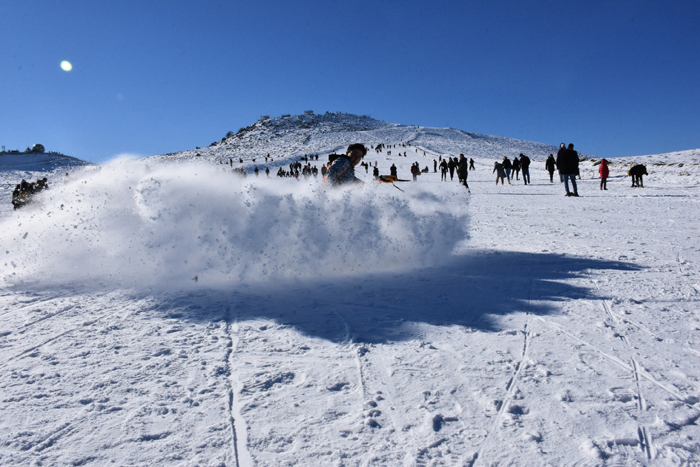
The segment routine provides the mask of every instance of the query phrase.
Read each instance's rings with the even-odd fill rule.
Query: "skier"
[[[346,155],[337,157],[332,163],[326,174],[325,180],[331,185],[336,186],[348,183],[362,183],[362,181],[355,176],[354,167],[360,163],[362,159],[366,154],[367,150],[363,144],[360,143],[350,144],[346,151]]]

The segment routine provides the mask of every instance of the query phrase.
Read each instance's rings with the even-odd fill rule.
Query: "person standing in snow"
[[[502,185],[504,185],[504,178],[506,177],[506,173],[504,168],[502,164],[495,160],[494,165],[494,169],[492,173],[495,172],[497,173],[496,184],[497,185],[500,178],[500,180]]]
[[[601,180],[600,185],[600,189],[603,190],[607,190],[607,179],[609,175],[608,161],[607,160],[603,158],[601,161],[599,168],[599,172]]]
[[[473,158],[470,158],[469,163],[469,170],[475,170],[474,162]]]
[[[448,168],[447,162],[444,160],[443,159],[440,163],[441,173],[441,181],[446,181],[447,174]]]
[[[396,168],[395,164],[391,164],[393,165],[390,168],[390,175],[395,177],[399,177],[397,175],[397,166]]]
[[[564,144],[563,142],[557,156],[556,164],[565,184],[566,196],[571,196],[578,197],[576,181],[576,176],[579,171],[578,165],[579,165],[578,153],[574,149],[574,144],[569,144],[568,148],[564,148]],[[573,194],[569,190],[569,180],[572,182]]]
[[[550,179],[550,183],[553,183],[553,174],[555,170],[556,164],[553,154],[552,155],[551,153],[546,161],[545,166],[546,169],[549,173]]]
[[[506,177],[508,181],[509,185],[511,185],[510,175],[511,173],[512,168],[512,164],[510,160],[505,156],[504,155],[502,165],[505,172]]]
[[[460,154],[459,160],[457,164],[457,173],[459,181],[462,184],[469,190],[467,182],[468,174],[468,165],[467,160],[463,154]]]
[[[512,169],[515,176],[516,180],[519,180],[519,176],[521,165],[519,158],[516,156],[513,160],[512,165]]]
[[[413,177],[413,182],[417,181],[417,177],[420,173],[420,170],[417,164],[418,163],[415,163],[411,165],[411,169],[410,170]]]
[[[350,145],[346,151],[346,155],[337,157],[333,162],[327,172],[325,180],[332,186],[337,186],[352,183],[362,183],[362,181],[355,176],[354,167],[358,165],[366,154],[367,150],[363,144],[357,143]]]
[[[456,166],[456,164],[453,158],[451,156],[449,159],[448,166],[450,174],[450,179],[452,182],[454,174],[454,173]]]
[[[434,173],[437,173],[437,162],[434,158],[433,163],[434,161]]]
[[[529,157],[521,153],[520,156],[520,165],[522,172],[524,183],[526,185],[531,184],[530,179],[529,168],[531,161]]]

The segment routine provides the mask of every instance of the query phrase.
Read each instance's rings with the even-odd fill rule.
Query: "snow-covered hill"
[[[328,113],[319,115],[302,115],[261,120],[209,147],[191,150],[159,157],[177,161],[199,157],[210,161],[228,163],[231,158],[237,167],[239,159],[243,159],[243,166],[247,167],[255,163],[260,166],[268,154],[281,165],[284,160],[310,154],[326,155],[338,151],[343,152],[349,144],[360,142],[368,147],[380,144],[391,145],[410,143],[410,151],[422,154],[423,150],[429,156],[466,154],[471,157],[491,157],[496,155],[513,157],[523,152],[536,159],[557,151],[554,146],[509,138],[477,134],[449,128],[438,128],[411,126],[384,122],[368,117],[342,113]],[[401,147],[401,153],[409,149]]]
[[[700,250],[697,244],[700,150],[612,160],[608,191],[599,190],[595,157],[583,161],[578,198],[567,198],[559,181],[550,182],[542,158],[555,148],[444,129],[417,128],[329,114],[325,123],[300,129],[293,117],[276,120],[287,129],[260,122],[222,144],[203,150],[107,164],[48,173],[50,186],[30,207],[0,212],[0,465],[282,465],[391,466],[580,465],[692,465],[700,461]],[[373,183],[371,174],[357,170],[365,185],[332,191],[317,178],[238,177],[225,162],[240,156],[249,171],[269,154],[282,166],[302,155],[342,150],[350,142],[392,144],[392,154],[371,152],[365,157],[385,174],[392,163],[406,179],[411,162],[430,169],[416,181],[394,186]],[[523,152],[533,159],[531,184],[494,185],[493,160]],[[469,176],[470,194],[454,180],[443,181],[432,169],[432,159],[463,152],[477,161]],[[647,163],[646,188],[630,188],[626,171],[632,163]],[[3,182],[23,177],[24,167],[0,172]]]

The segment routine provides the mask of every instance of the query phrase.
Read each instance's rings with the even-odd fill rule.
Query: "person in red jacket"
[[[603,158],[601,161],[599,168],[599,172],[601,180],[600,185],[600,189],[603,190],[607,190],[607,179],[609,175],[608,161],[607,160]]]

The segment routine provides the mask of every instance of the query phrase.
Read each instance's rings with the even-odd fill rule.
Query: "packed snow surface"
[[[364,186],[333,190],[316,178],[237,177],[216,153],[202,160],[177,156],[131,160],[49,173],[50,188],[23,210],[0,210],[0,271],[0,465],[338,465],[692,465],[700,461],[700,251],[698,247],[700,151],[613,159],[607,191],[600,191],[595,158],[581,163],[580,198],[565,198],[563,185],[543,170],[548,149],[522,142],[523,151],[530,147],[532,184],[494,185],[493,162],[503,155],[475,149],[476,170],[469,172],[470,191],[433,171],[432,158],[468,152],[451,130],[422,128],[421,141],[388,153],[370,151],[365,160],[378,163],[382,175],[395,163],[402,178],[410,178],[408,166],[415,161],[431,169],[413,182],[377,184],[358,166]],[[648,165],[643,188],[632,188],[625,172],[634,162]],[[13,187],[27,172],[17,169],[0,171],[3,187]],[[401,145],[407,136],[384,128],[385,143]],[[273,163],[283,167],[293,159],[280,153]],[[331,152],[340,137],[334,132],[325,152]],[[3,203],[9,204],[10,189],[4,189]],[[252,168],[250,154],[241,165]]]

